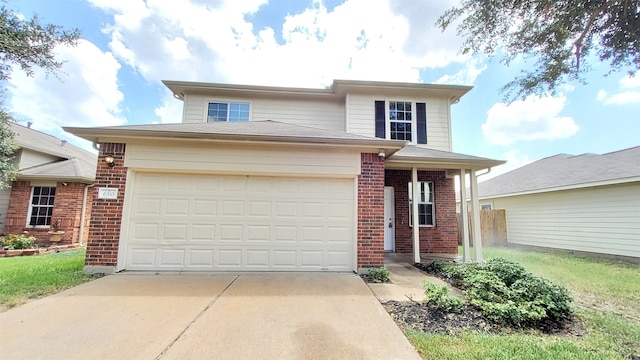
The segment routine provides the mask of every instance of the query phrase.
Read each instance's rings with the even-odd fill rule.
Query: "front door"
[[[384,241],[384,251],[395,251],[395,210],[394,191],[394,187],[389,186],[385,186],[384,191],[384,218],[385,222]]]

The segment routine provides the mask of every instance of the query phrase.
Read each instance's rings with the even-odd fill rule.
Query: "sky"
[[[497,59],[459,54],[461,41],[452,28],[444,32],[434,26],[436,18],[458,1],[373,0],[13,0],[6,5],[28,18],[36,13],[42,22],[81,30],[81,39],[76,47],[57,47],[56,57],[65,62],[61,75],[48,77],[37,70],[34,78],[16,70],[8,82],[5,104],[21,123],[32,122],[32,127],[91,150],[91,144],[63,131],[62,126],[102,126],[181,122],[182,102],[174,98],[160,80],[175,80],[240,84],[323,88],[337,79],[344,79],[472,85],[473,89],[452,107],[453,152],[504,160],[508,163],[494,169],[484,180],[542,158],[559,154],[605,153],[640,145],[640,73],[631,78],[626,71],[609,73],[608,65],[591,62],[593,69],[586,78],[588,84],[568,83],[552,96],[533,96],[507,104],[498,90],[527,67],[527,62],[517,58],[507,67]]]

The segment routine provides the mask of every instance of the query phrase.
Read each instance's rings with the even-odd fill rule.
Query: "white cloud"
[[[453,2],[422,3],[406,0],[347,0],[330,11],[317,0],[303,12],[288,15],[282,23],[272,28],[255,29],[245,16],[257,12],[261,6],[268,6],[266,0],[239,1],[224,0],[208,4],[204,1],[118,0],[90,0],[93,5],[113,14],[113,23],[103,30],[111,35],[110,47],[117,57],[134,68],[148,81],[155,82],[162,79],[317,87],[327,85],[335,78],[406,81],[419,81],[419,69],[442,67],[454,62],[461,63],[467,60],[456,53],[460,43],[453,29],[443,33],[433,26],[438,15],[444,12]],[[284,43],[276,41],[276,30],[281,31]]]
[[[485,181],[521,167],[530,164],[535,160],[530,159],[526,154],[522,154],[517,150],[509,150],[504,152],[500,159],[506,161],[506,163],[502,165],[492,168],[491,172],[478,178],[479,182]]]
[[[535,95],[531,95],[524,100],[515,101],[509,105],[502,103],[496,103],[487,111],[487,119],[482,126],[482,130],[487,139],[491,142],[498,145],[508,145],[520,141],[540,140],[544,139],[549,140],[561,139],[570,137],[578,131],[579,127],[572,118],[559,116],[565,105],[566,101],[565,95],[561,95],[557,97],[546,96],[541,98]]]
[[[8,85],[9,95],[9,107],[18,119],[33,122],[33,128],[60,136],[71,137],[61,131],[60,126],[104,126],[125,124],[126,120],[121,114],[120,106],[124,95],[118,90],[117,75],[120,65],[110,52],[103,52],[89,41],[80,40],[76,47],[59,47],[55,49],[56,59],[66,61],[59,79],[54,76],[47,76],[40,70],[36,70],[33,77],[27,77],[22,71],[15,71]]]
[[[596,99],[606,105],[640,105],[640,74],[636,74],[635,76],[625,76],[619,80],[619,84],[620,90],[614,94],[610,94],[604,90],[599,90]]]
[[[182,121],[183,107],[183,102],[174,98],[172,93],[167,89],[163,97],[161,106],[155,109],[155,113],[160,119],[162,123],[178,123]]]
[[[464,85],[473,85],[478,76],[487,69],[487,64],[482,64],[480,60],[476,59],[472,59],[465,63],[465,68],[453,75],[445,75],[438,79],[435,83],[441,84]]]

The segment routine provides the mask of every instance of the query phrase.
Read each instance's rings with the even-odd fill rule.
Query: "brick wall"
[[[59,221],[60,225],[60,230],[65,232],[62,236],[62,240],[56,244],[68,244],[77,243],[79,239],[83,198],[85,184],[81,183],[67,182],[58,182],[56,185],[56,192],[51,222]],[[26,226],[28,219],[32,185],[30,181],[16,181],[12,183],[12,187],[5,225],[5,233],[20,233],[27,231],[37,238],[37,243],[41,245],[49,245],[49,227],[36,227]]]
[[[88,233],[87,253],[84,265],[93,266],[116,266],[122,216],[127,170],[124,166],[125,144],[117,143],[102,143],[100,147],[97,166],[95,186],[91,190],[92,203],[90,225]],[[100,187],[118,188],[118,199],[98,199],[98,191]],[[110,167],[103,161],[106,154],[115,157],[114,167]]]
[[[357,250],[358,268],[378,267],[384,265],[384,170],[384,161],[379,158],[378,154],[370,153],[363,153],[361,156],[361,173],[358,178],[358,239]]]
[[[436,227],[420,227],[420,252],[438,254],[458,254],[458,231],[455,204],[454,180],[446,178],[444,171],[418,171],[418,181],[432,181],[434,184]],[[409,225],[409,215],[408,184],[411,180],[411,170],[386,170],[385,175],[385,186],[394,186],[395,204],[395,236],[396,252],[403,253],[413,253],[413,240],[412,229]]]

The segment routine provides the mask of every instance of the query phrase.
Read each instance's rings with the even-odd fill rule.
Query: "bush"
[[[521,265],[498,257],[483,264],[473,263],[449,266],[444,269],[444,275],[459,287],[465,291],[471,303],[481,309],[485,316],[499,323],[517,326],[534,325],[538,322],[547,320],[557,322],[569,318],[572,314],[570,303],[572,299],[567,289],[563,286],[555,285],[544,279],[527,272]]]
[[[376,281],[381,282],[388,282],[390,273],[388,269],[385,267],[382,267],[378,268],[373,268],[369,269],[369,276]]]
[[[445,285],[438,285],[424,280],[423,285],[425,292],[426,299],[425,300],[426,304],[442,311],[449,312],[459,313],[465,308],[465,303],[462,299],[449,295],[449,288]]]
[[[448,264],[447,262],[440,260],[434,260],[425,266],[424,270],[430,273],[441,274],[447,266]]]
[[[3,249],[11,250],[26,249],[32,248],[33,244],[36,240],[36,238],[27,234],[9,234],[0,238],[0,243]]]

